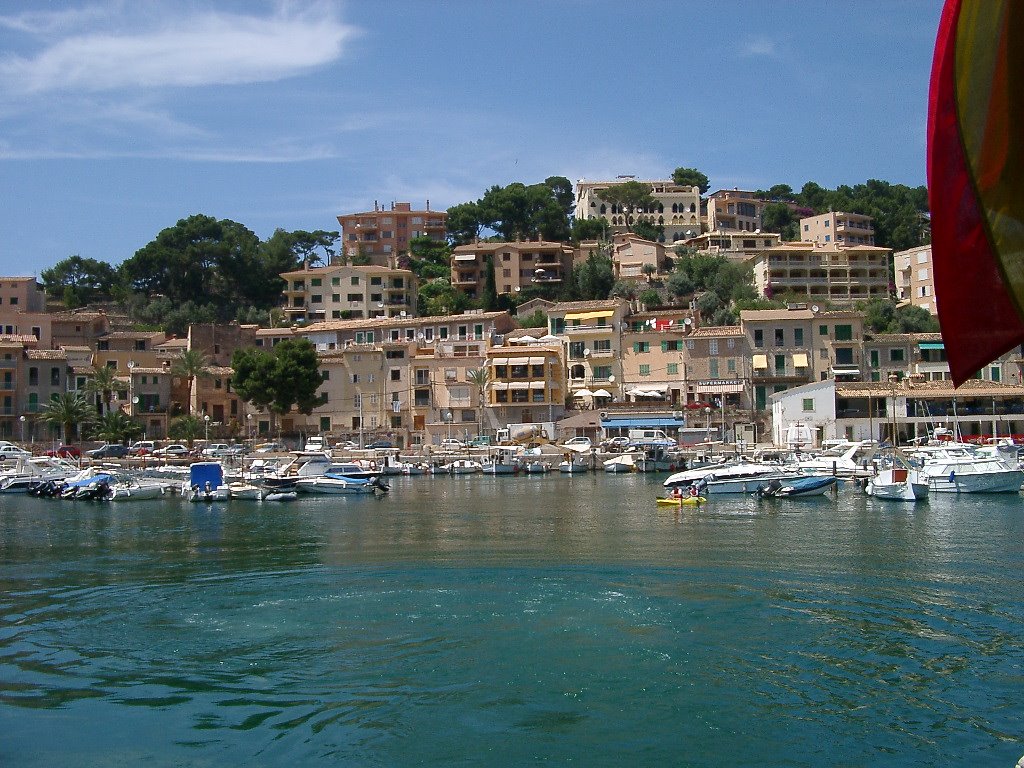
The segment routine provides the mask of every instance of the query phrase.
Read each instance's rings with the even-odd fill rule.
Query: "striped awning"
[[[511,390],[526,390],[530,388],[529,382],[512,382],[507,386]]]
[[[541,381],[530,381],[529,384],[529,389],[534,390],[541,390],[545,389],[545,382]]]
[[[795,367],[801,367],[805,368],[809,366],[807,354],[803,353],[794,353],[793,356],[793,362]]]
[[[527,364],[532,365],[530,366],[537,365],[544,365],[546,361],[544,357],[529,357]]]
[[[491,364],[497,366],[506,366],[509,362],[509,358],[501,357],[496,357],[491,359]]]
[[[753,369],[768,369],[767,355],[755,354],[753,357]]]
[[[614,314],[614,310],[596,310],[598,311],[571,313],[567,313],[564,317],[565,321],[578,320],[587,320],[612,317]]]

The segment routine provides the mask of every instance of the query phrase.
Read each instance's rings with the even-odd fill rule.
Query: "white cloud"
[[[0,87],[11,93],[31,94],[52,91],[105,91],[129,88],[186,87],[275,81],[300,74],[338,59],[358,30],[338,20],[335,5],[322,3],[308,4],[296,13],[290,3],[265,16],[245,15],[208,11],[190,15],[175,13],[157,21],[146,21],[147,27],[112,32],[86,31],[52,41],[37,53],[23,56],[9,55],[0,60]],[[43,20],[7,17],[3,23],[11,28],[42,30],[57,26]],[[83,11],[75,20],[88,22],[95,16]]]
[[[741,42],[739,52],[741,56],[753,57],[757,56],[774,57],[777,53],[777,48],[774,40],[766,36],[748,36],[745,40]]]

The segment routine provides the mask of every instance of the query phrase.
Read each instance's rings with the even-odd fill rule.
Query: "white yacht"
[[[1024,481],[1024,471],[1008,463],[998,456],[981,452],[974,446],[962,443],[946,442],[935,445],[920,446],[912,455],[921,464],[920,471],[927,480],[930,492],[943,493],[1018,493]]]
[[[797,459],[794,463],[796,469],[806,474],[830,474],[840,477],[851,478],[855,477],[866,478],[874,474],[872,459],[878,447],[876,442],[872,440],[862,441],[843,441],[814,456]]]
[[[877,498],[901,501],[916,501],[927,497],[929,489],[928,479],[898,450],[882,457],[878,473],[868,480],[865,491],[869,495]]]

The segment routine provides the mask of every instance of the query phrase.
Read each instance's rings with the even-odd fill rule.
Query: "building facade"
[[[855,245],[874,246],[874,233],[872,217],[860,214],[840,212],[829,212],[800,219],[799,224],[800,241],[809,242],[830,243],[850,246]]]
[[[379,265],[392,265],[396,257],[408,252],[410,241],[419,237],[427,237],[438,242],[444,241],[447,233],[447,213],[443,211],[431,211],[427,200],[426,209],[413,211],[409,202],[392,202],[390,209],[379,208],[375,202],[374,211],[341,215],[337,217],[342,229],[342,247],[346,258],[364,257]]]
[[[759,233],[762,228],[762,216],[766,202],[755,195],[752,191],[735,190],[719,190],[709,195],[706,200],[707,231],[715,232],[740,231],[750,233]]]
[[[935,291],[931,244],[928,244],[893,254],[896,293],[899,300],[924,309],[933,315],[937,315],[937,299]]]
[[[796,301],[818,302],[852,306],[856,302],[879,298],[888,298],[890,294],[889,250],[868,245],[838,246],[834,243],[806,242],[791,242],[761,251],[748,261],[753,271],[755,288],[763,298],[791,297]]]
[[[310,322],[381,317],[415,316],[417,307],[418,283],[413,271],[377,266],[333,265],[282,273],[281,277],[286,281],[284,312],[291,321]]]
[[[535,241],[519,241],[515,242],[484,242],[457,246],[453,251],[451,262],[451,285],[473,299],[482,298],[486,283],[488,264],[492,265],[496,292],[500,294],[512,294],[520,292],[526,286],[545,285],[559,287],[571,272],[574,253],[570,246],[555,242]]]
[[[639,182],[650,186],[655,205],[642,211],[627,211],[602,199],[601,192],[609,187],[631,181],[641,181],[632,176],[621,176],[611,181],[593,181],[581,180],[576,183],[575,218],[580,220],[602,218],[608,221],[611,233],[623,233],[638,220],[664,226],[664,241],[669,242],[686,240],[701,233],[701,197],[699,187],[676,185],[672,180],[653,180]]]

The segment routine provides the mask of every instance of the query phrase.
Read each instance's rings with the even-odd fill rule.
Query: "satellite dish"
[[[403,318],[407,316],[407,312],[405,310],[401,310],[400,312],[400,316],[403,317]]]
[[[591,355],[591,350],[589,349],[584,349],[583,354],[585,358],[590,357]]]
[[[421,340],[421,341],[425,339],[424,333],[423,332],[419,332],[416,336],[417,340]]]
[[[132,403],[136,405],[140,402],[140,398],[137,396],[133,396],[132,399]]]
[[[692,319],[688,317],[683,320],[684,325],[688,325],[686,326],[692,325]]]
[[[377,305],[378,308],[383,309],[385,305],[384,304],[383,302],[378,302]]]
[[[817,313],[821,310],[820,309],[818,305],[812,305],[811,309],[812,313]]]

